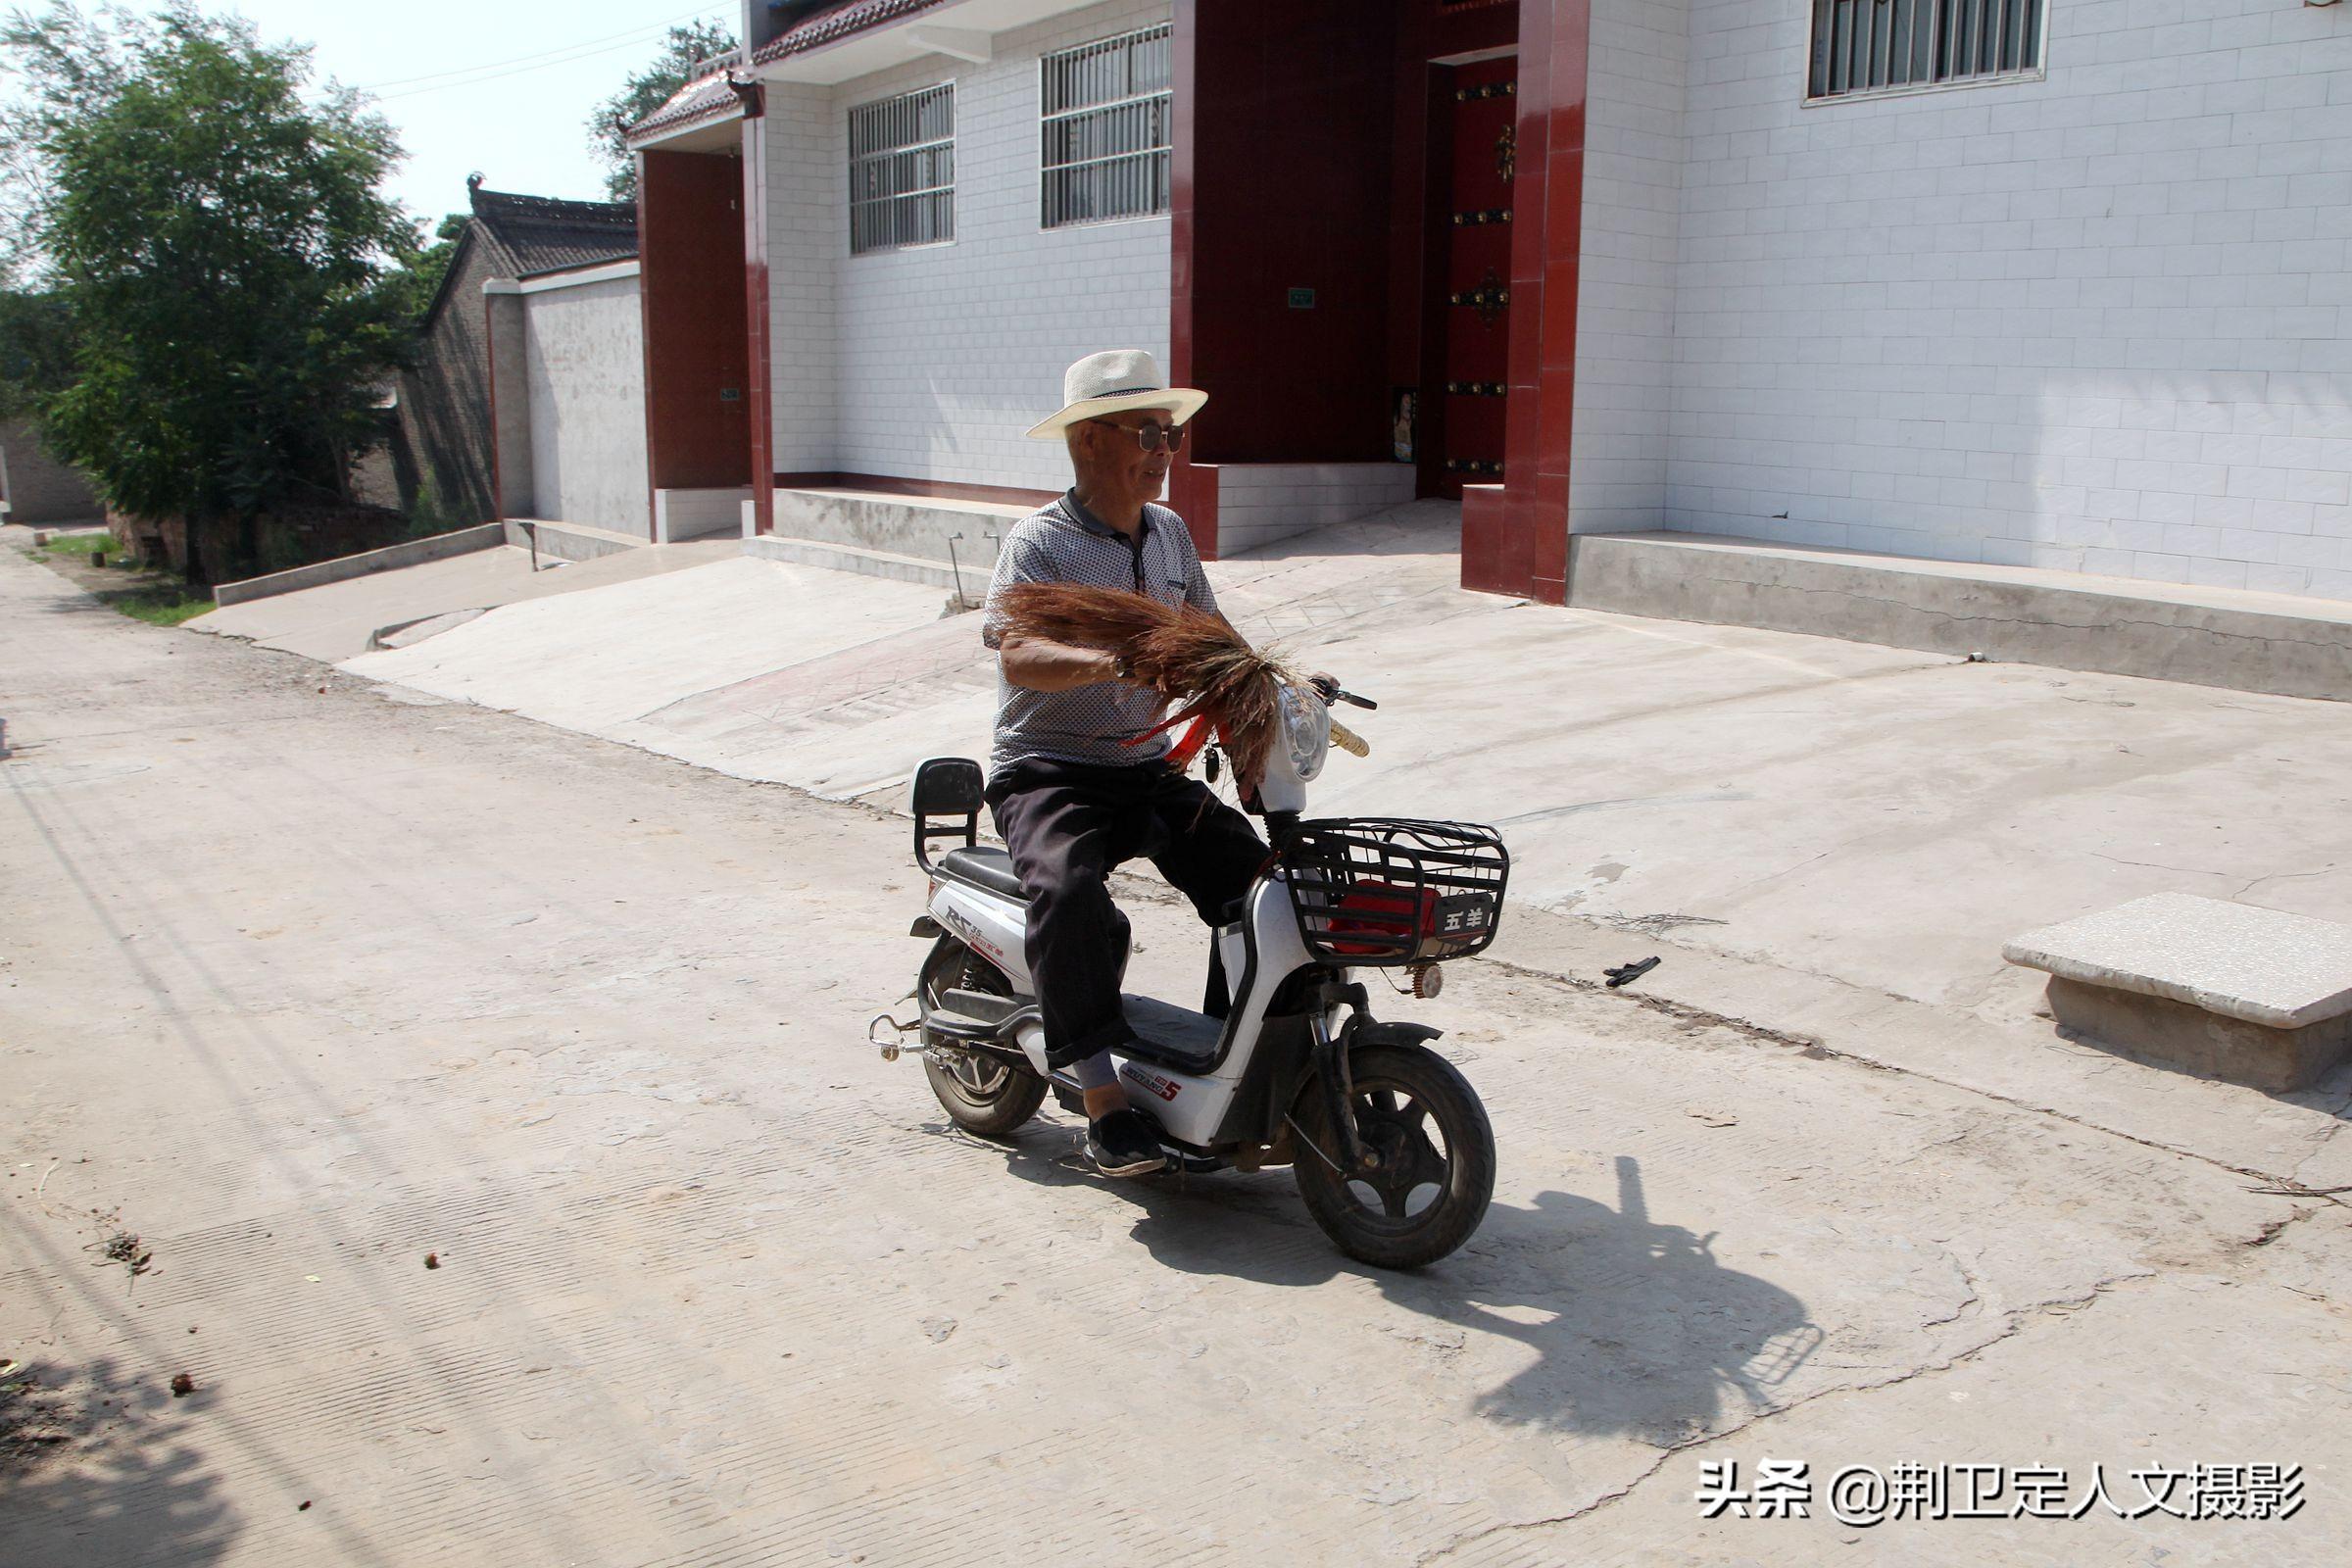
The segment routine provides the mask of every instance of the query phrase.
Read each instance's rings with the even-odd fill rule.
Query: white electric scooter
[[[1508,853],[1490,827],[1404,819],[1302,820],[1306,784],[1319,774],[1331,743],[1331,702],[1370,703],[1333,688],[1282,687],[1283,731],[1250,808],[1263,814],[1273,848],[1267,866],[1242,902],[1240,918],[1213,931],[1205,1011],[1133,995],[1123,1000],[1137,1042],[1114,1054],[1131,1102],[1156,1127],[1174,1171],[1292,1165],[1306,1208],[1343,1252],[1370,1264],[1408,1269],[1447,1255],[1473,1234],[1491,1200],[1496,1155],[1485,1108],[1459,1070],[1426,1045],[1440,1030],[1375,1019],[1353,966],[1402,968],[1417,998],[1438,994],[1441,962],[1481,952],[1494,940],[1507,878]],[[1024,949],[1026,902],[1006,852],[976,842],[984,776],[974,760],[943,758],[923,761],[911,781],[915,858],[929,878],[928,908],[910,934],[934,939],[917,980],[918,1021],[902,1024],[883,1013],[868,1030],[889,1060],[917,1033],[929,1082],[953,1121],[980,1137],[1006,1139],[1033,1116],[1050,1086],[1065,1108],[1083,1111],[1075,1079],[1050,1067]],[[932,843],[951,836],[963,843],[934,858]]]

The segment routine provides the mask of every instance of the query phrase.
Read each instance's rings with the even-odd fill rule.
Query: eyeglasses
[[[1124,426],[1109,418],[1100,418],[1090,421],[1133,434],[1143,451],[1148,453],[1165,450],[1172,454],[1182,450],[1187,432],[1185,427],[1180,425],[1163,425],[1153,422],[1134,427]]]

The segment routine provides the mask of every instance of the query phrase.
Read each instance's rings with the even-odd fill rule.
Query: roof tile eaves
[[[762,45],[751,58],[755,67],[824,45],[944,3],[946,0],[866,0],[808,21]]]
[[[713,76],[697,83],[689,83],[662,108],[625,129],[624,136],[633,141],[653,132],[718,117],[724,113],[740,111],[741,101],[725,76]]]

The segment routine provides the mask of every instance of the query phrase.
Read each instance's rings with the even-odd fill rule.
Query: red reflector
[[[1392,952],[1435,935],[1437,895],[1434,889],[1420,889],[1417,916],[1413,890],[1387,883],[1357,883],[1340,902],[1329,922],[1333,952],[1360,956]],[[1350,932],[1385,939],[1368,945],[1337,940]]]

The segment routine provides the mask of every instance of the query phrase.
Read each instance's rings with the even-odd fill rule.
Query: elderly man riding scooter
[[[1217,605],[1182,517],[1157,502],[1189,420],[1207,402],[1204,392],[1166,386],[1151,354],[1128,350],[1093,354],[1067,368],[1061,409],[1027,432],[1033,439],[1064,439],[1076,481],[1064,495],[1016,523],[1003,541],[981,636],[1000,656],[1000,700],[986,799],[1027,897],[1026,956],[1037,990],[1050,1064],[1070,1069],[1083,1091],[1091,1156],[1105,1176],[1134,1176],[1164,1168],[1162,1145],[1117,1082],[1110,1051],[1134,1038],[1122,1010],[1118,980],[1129,925],[1106,892],[1106,875],[1124,860],[1147,857],[1211,925],[1228,918],[1268,858],[1268,848],[1246,816],[1168,764],[1165,734],[1129,746],[1160,719],[1161,699],[1122,680],[1120,657],[1112,651],[1018,637],[1004,630],[1003,595],[1017,583],[1069,583],[1127,590],[1216,613]]]

